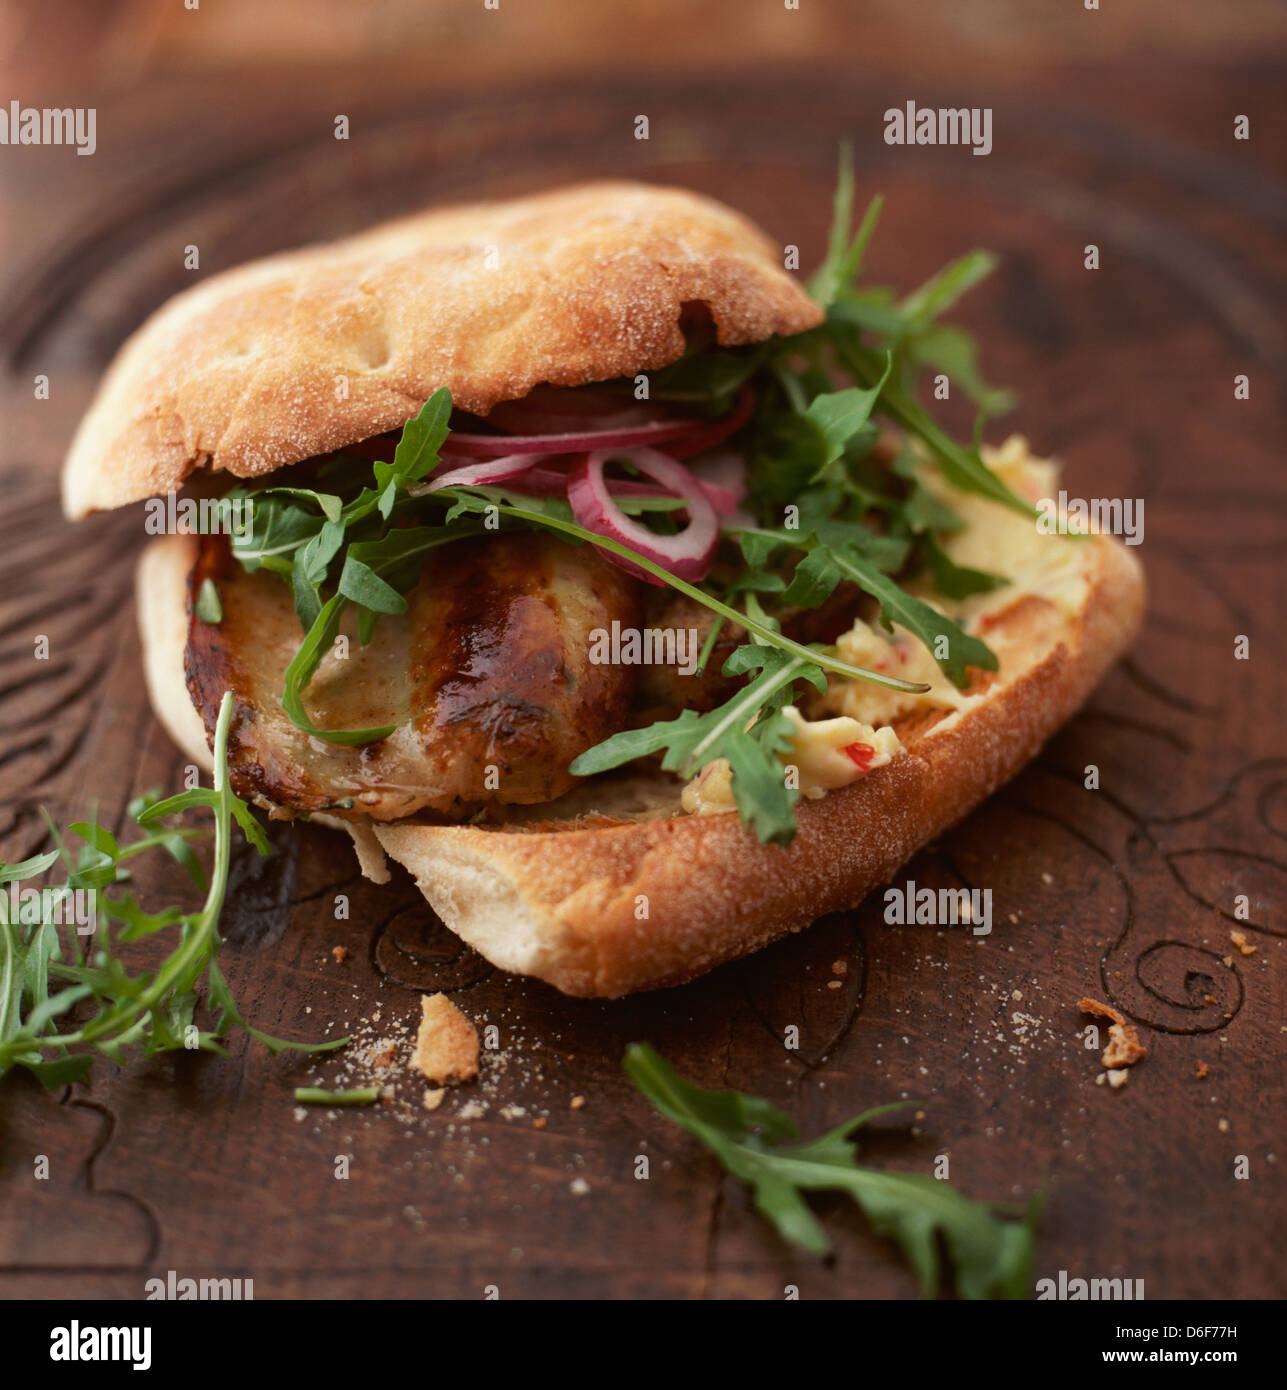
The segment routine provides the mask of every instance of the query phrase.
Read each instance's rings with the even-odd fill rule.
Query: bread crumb
[[[833,990],[837,990],[843,987],[843,982],[840,980],[832,980],[827,982],[827,988]]]
[[[1220,1118],[1218,1121],[1218,1128],[1221,1133],[1228,1133],[1230,1129],[1230,1123],[1227,1118]]]
[[[1221,958],[1222,964],[1227,968],[1232,968],[1233,964],[1233,960],[1231,955],[1227,955]]]
[[[547,1120],[545,1117],[537,1117],[532,1122],[532,1127],[537,1130],[542,1130],[546,1128]]]
[[[584,1095],[574,1095],[571,1099],[570,1104],[570,1108],[574,1110],[578,1110],[584,1107],[586,1103]]]
[[[474,1025],[443,993],[437,993],[431,996],[421,996],[422,1016],[411,1064],[429,1081],[443,1085],[468,1081],[477,1077],[479,1061],[479,1038]]]
[[[569,1190],[573,1195],[580,1196],[587,1195],[590,1191],[590,1187],[587,1181],[583,1178],[578,1177],[572,1180],[569,1184]]]
[[[349,949],[341,945],[337,945],[332,949],[331,953],[335,960],[341,963],[347,959],[349,955]]]
[[[1125,1017],[1113,1007],[1087,997],[1084,997],[1077,1002],[1077,1008],[1082,1012],[1106,1018],[1117,1025],[1125,1025]]]
[[[371,1058],[371,1066],[378,1070],[387,1070],[396,1059],[397,1053],[395,1046],[387,1040],[383,1040],[383,1048]]]
[[[848,962],[842,959],[836,959],[831,966],[831,973],[837,976],[845,976],[848,972]]]
[[[1109,1030],[1109,1044],[1102,1056],[1102,1063],[1105,1068],[1112,1069],[1131,1065],[1147,1055],[1147,1048],[1140,1042],[1136,1028],[1130,1025],[1111,1024]]]
[[[1195,1077],[1200,1080],[1205,1079],[1209,1073],[1209,1067],[1205,1061],[1199,1060],[1196,1065],[1195,1072]]]
[[[1081,1012],[1110,1019],[1109,1042],[1102,1055],[1101,1061],[1103,1066],[1110,1074],[1114,1071],[1130,1066],[1147,1055],[1147,1049],[1140,1041],[1137,1029],[1126,1021],[1123,1015],[1113,1007],[1084,996],[1076,1005]],[[1117,1088],[1122,1082],[1111,1082]]]
[[[1051,874],[1047,872],[1044,872],[1040,875],[1044,884],[1049,885],[1053,883],[1053,878]]]
[[[445,1088],[426,1089],[422,1101],[422,1105],[425,1110],[430,1111],[438,1109],[445,1095]]]
[[[1120,1089],[1126,1082],[1129,1076],[1129,1072],[1123,1068],[1119,1069],[1110,1069],[1103,1073],[1107,1078],[1109,1085],[1114,1089]]]
[[[1230,940],[1243,956],[1249,956],[1255,954],[1259,948],[1249,944],[1247,938],[1242,931],[1230,931]]]

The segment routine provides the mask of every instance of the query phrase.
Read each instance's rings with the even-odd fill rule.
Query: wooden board
[[[991,937],[885,925],[874,901],[689,987],[616,1003],[579,1002],[495,971],[430,920],[405,875],[385,890],[361,881],[341,840],[318,828],[276,833],[272,860],[237,858],[223,961],[247,1016],[269,1031],[316,1039],[361,1025],[368,1039],[414,1024],[420,991],[442,989],[498,1037],[481,1086],[427,1113],[402,1075],[395,1107],[296,1117],[291,1086],[340,1076],[340,1064],[271,1057],[239,1040],[228,1060],[181,1056],[111,1072],[53,1098],[20,1079],[0,1096],[0,1163],[11,1196],[0,1219],[0,1296],[138,1295],[152,1273],[253,1277],[256,1296],[522,1297],[782,1297],[909,1297],[915,1285],[897,1256],[840,1200],[819,1202],[837,1249],[825,1263],[787,1250],[700,1148],[653,1113],[619,1071],[624,1045],[647,1038],[693,1079],[767,1094],[812,1134],[870,1105],[907,1096],[940,1102],[911,1136],[896,1127],[874,1139],[872,1161],[926,1173],[942,1153],[965,1193],[1004,1200],[1050,1184],[1037,1273],[1144,1279],[1147,1297],[1281,1294],[1287,774],[1281,648],[1287,493],[1272,380],[1282,369],[1283,184],[1273,156],[1275,73],[1252,65],[1216,73],[1108,67],[995,93],[994,153],[885,147],[880,112],[907,99],[906,81],[813,72],[663,81],[621,77],[445,97],[364,79],[345,88],[354,138],[335,142],[323,82],[156,83],[101,103],[97,158],[14,165],[9,275],[0,316],[6,431],[0,535],[0,640],[6,657],[0,739],[0,838],[10,860],[41,843],[40,805],[72,820],[94,799],[110,825],[144,787],[179,788],[183,763],[147,710],[129,589],[143,526],[139,509],[68,528],[55,505],[60,453],[106,359],[145,312],[185,285],[184,246],[201,247],[201,273],[438,199],[529,189],[597,172],[631,174],[704,188],[747,210],[811,264],[823,246],[838,138],[855,140],[861,188],[888,196],[869,274],[908,286],[974,244],[998,250],[1004,268],[966,307],[991,377],[1021,390],[1014,426],[1063,460],[1074,495],[1144,497],[1151,615],[1141,644],[1029,770],[907,868],[917,884],[991,887],[997,926]],[[1120,1093],[1099,1085],[1074,1002],[1087,993],[1113,1002],[1140,1025],[1150,1052]],[[960,87],[926,81],[914,94],[922,104],[970,104]],[[155,118],[183,101],[203,115],[177,132]],[[1255,144],[1229,139],[1233,110],[1252,112]],[[651,113],[651,140],[632,139],[634,113]],[[1241,957],[1228,938],[1240,926],[1257,951]],[[50,400],[33,400],[35,374],[51,377]],[[33,1178],[34,1155],[50,1157],[49,1180]],[[1087,244],[1100,246],[1101,269],[1083,268]]]

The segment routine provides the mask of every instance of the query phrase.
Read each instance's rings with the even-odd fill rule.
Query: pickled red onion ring
[[[709,496],[689,471],[673,459],[648,447],[592,451],[576,462],[569,473],[568,498],[579,525],[625,545],[682,579],[693,581],[703,579],[714,560],[719,540],[719,519]],[[683,501],[689,522],[678,534],[668,536],[654,533],[622,512],[612,495],[603,468],[612,459],[624,461]],[[662,585],[663,581],[624,558],[608,552],[607,559],[653,585]]]

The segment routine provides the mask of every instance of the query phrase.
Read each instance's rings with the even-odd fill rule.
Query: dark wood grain
[[[325,93],[223,79],[207,120],[166,132],[142,116],[176,95],[121,95],[107,110],[131,147],[105,147],[94,172],[32,164],[14,183],[14,207],[31,214],[49,197],[85,213],[20,236],[0,315],[8,444],[0,525],[0,791],[7,858],[41,843],[40,804],[67,818],[95,798],[110,825],[143,787],[179,788],[183,762],[147,711],[129,593],[142,526],[138,510],[70,528],[57,516],[56,473],[63,445],[104,361],[145,313],[187,282],[181,248],[201,245],[203,273],[437,199],[538,187],[585,174],[625,173],[701,187],[745,209],[811,263],[823,245],[837,139],[855,139],[862,187],[888,195],[869,274],[909,286],[970,245],[994,247],[1005,267],[965,308],[993,377],[1022,391],[1014,426],[1066,461],[1068,488],[1081,496],[1145,496],[1151,618],[1136,650],[1027,772],[908,867],[918,884],[991,887],[998,929],[986,940],[943,929],[886,927],[872,901],[692,986],[611,1004],[574,1001],[495,971],[433,923],[404,875],[386,890],[361,881],[341,841],[318,828],[274,834],[278,854],[262,866],[239,857],[227,920],[226,973],[251,1020],[290,1037],[331,1036],[380,1012],[386,1025],[414,1020],[419,991],[444,988],[476,1022],[497,1026],[504,1066],[489,1058],[480,1119],[457,1117],[470,1094],[452,1094],[437,1113],[397,1108],[294,1117],[291,1086],[336,1077],[338,1064],[275,1058],[239,1040],[228,1060],[182,1056],[109,1072],[53,1098],[19,1079],[0,1096],[0,1159],[11,1196],[0,1219],[0,1295],[139,1294],[151,1272],[253,1276],[257,1295],[480,1297],[490,1283],[506,1297],[779,1297],[790,1282],[807,1297],[912,1296],[915,1284],[896,1256],[842,1202],[822,1203],[837,1253],[825,1263],[787,1251],[699,1148],[652,1113],[618,1068],[625,1043],[646,1037],[696,1080],[766,1093],[813,1132],[871,1104],[906,1096],[940,1101],[914,1134],[877,1135],[872,1160],[923,1173],[942,1152],[967,1194],[1007,1199],[1050,1184],[1037,1273],[1142,1278],[1149,1297],[1281,1294],[1287,772],[1281,650],[1287,491],[1272,380],[1283,367],[1283,172],[1262,140],[1246,150],[1225,138],[1235,108],[1273,132],[1274,72],[1251,65],[1192,75],[1203,100],[1184,106],[1170,71],[1108,68],[995,94],[996,152],[892,150],[880,141],[880,111],[907,98],[906,82],[880,75],[745,73],[698,83],[625,76],[449,99],[349,84],[355,139],[332,141]],[[1094,1084],[1099,1058],[1082,1047],[1076,999],[1107,998],[1139,1024],[1150,1051],[1120,1094]],[[925,82],[916,100],[963,102],[962,88]],[[1242,925],[1258,953],[1230,955],[1229,929]],[[653,116],[647,145],[629,136],[636,111]],[[51,400],[31,400],[35,373],[52,376]],[[1086,243],[1101,245],[1102,270],[1082,268]],[[1234,401],[1233,377],[1251,375],[1251,400]],[[1250,636],[1252,660],[1233,660],[1234,635]],[[51,1157],[51,1180],[31,1179],[37,1153]],[[1231,917],[1237,893],[1252,899],[1250,922]],[[49,662],[31,660],[35,635],[50,637]]]

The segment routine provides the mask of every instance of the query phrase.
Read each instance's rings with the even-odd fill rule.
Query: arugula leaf
[[[1008,1207],[965,1199],[944,1181],[927,1176],[888,1172],[859,1166],[853,1135],[880,1116],[915,1107],[919,1102],[901,1101],[868,1110],[810,1142],[794,1142],[798,1132],[790,1119],[763,1099],[729,1090],[710,1091],[688,1083],[648,1044],[632,1044],[626,1052],[622,1068],[659,1111],[703,1143],[730,1174],[751,1188],[755,1208],[773,1223],[783,1238],[818,1256],[830,1250],[828,1237],[804,1199],[805,1192],[844,1191],[861,1207],[875,1231],[897,1243],[917,1276],[924,1296],[936,1296],[943,1280],[943,1250],[961,1298],[1028,1298],[1040,1199],[1030,1202],[1021,1220],[1002,1219],[997,1212]]]
[[[397,615],[407,610],[407,601],[369,566],[355,556],[352,546],[346,556],[338,587],[340,593],[361,606],[379,613]]]
[[[1036,517],[1035,508],[1012,492],[998,476],[982,462],[976,451],[959,446],[909,397],[888,381],[881,392],[880,403],[888,414],[925,444],[939,463],[949,482],[960,490],[981,495],[1002,503],[1026,517]],[[880,359],[868,349],[860,348],[846,332],[837,332],[834,341],[838,355],[857,380],[870,386],[879,378],[877,363]]]
[[[738,647],[725,662],[722,673],[729,676],[759,671],[724,704],[702,715],[688,709],[675,719],[617,733],[579,756],[569,767],[573,775],[588,776],[664,751],[661,768],[687,776],[719,757],[727,758],[732,770],[732,790],[743,824],[754,828],[762,841],[788,845],[797,829],[791,809],[799,793],[787,787],[783,766],[775,755],[784,745],[784,724],[778,713],[789,702],[796,682],[806,681],[822,692],[826,687],[826,676],[818,664],[775,648],[752,643]]]
[[[380,1097],[380,1088],[373,1086],[334,1091],[310,1087],[299,1087],[294,1090],[294,1101],[303,1104],[314,1104],[334,1106],[366,1105],[376,1103]]]
[[[948,264],[917,289],[906,296],[898,307],[907,332],[913,334],[924,330],[971,289],[993,273],[999,262],[994,253],[976,249]]]
[[[855,280],[860,270],[866,247],[875,228],[883,205],[883,198],[878,195],[871,200],[856,234],[850,239],[854,186],[852,147],[846,143],[840,146],[837,184],[833,206],[833,215],[826,256],[809,281],[808,288],[812,297],[825,308],[833,303],[841,291]]]
[[[806,418],[819,430],[824,444],[823,463],[811,481],[817,481],[823,470],[841,456],[850,440],[866,425],[892,369],[892,358],[887,353],[885,369],[876,385],[866,390],[857,387],[816,396],[804,413]]]
[[[991,592],[1008,585],[1010,581],[1002,576],[964,566],[957,565],[941,547],[933,536],[927,534],[924,538],[924,544],[928,555],[936,589],[946,597],[954,599],[963,599],[979,593]]]
[[[205,623],[215,625],[222,623],[223,613],[219,591],[213,579],[207,577],[201,583],[194,606],[194,612],[197,618]]]
[[[980,406],[980,425],[986,416],[1003,414],[1014,408],[1015,393],[988,385],[982,375],[977,345],[967,333],[955,326],[936,324],[917,334],[907,345],[908,355],[914,363],[944,373],[954,385],[959,385],[969,399]]]
[[[261,499],[272,497],[290,497],[316,505],[328,521],[336,522],[340,521],[343,506],[342,499],[336,495],[299,487],[273,486],[254,495],[257,507]]]
[[[918,478],[912,477],[910,484],[910,490],[902,508],[902,517],[913,533],[919,534],[931,530],[939,532],[953,532],[961,529],[964,523],[954,510]]]
[[[330,650],[338,634],[341,620],[349,601],[343,594],[336,594],[323,605],[285,673],[281,705],[296,727],[324,741],[343,746],[353,746],[369,743],[385,737],[394,732],[396,724],[355,730],[324,729],[314,725],[303,703],[302,695],[326,652]]]
[[[921,600],[906,592],[854,546],[832,547],[820,544],[810,551],[797,570],[800,595],[808,594],[816,607],[844,578],[852,581],[880,602],[883,625],[890,631],[896,622],[917,637],[933,654],[942,670],[959,690],[970,684],[969,666],[991,671],[998,670],[997,657],[981,639],[965,633],[958,625]],[[794,581],[784,597],[790,602],[796,585]]]
[[[395,450],[391,476],[406,485],[423,480],[440,461],[438,451],[448,434],[452,403],[450,391],[446,388],[440,388],[431,395],[417,415],[407,422]]]
[[[257,491],[239,490],[229,494],[229,498],[244,498],[253,501],[249,533],[243,536],[233,534],[232,552],[247,571],[252,572],[274,560],[281,561],[313,537],[324,524],[326,519],[294,501],[283,500],[279,493],[293,499],[307,495],[306,490],[293,488],[287,489],[266,488]]]
[[[320,590],[328,575],[330,564],[344,543],[345,529],[339,518],[328,518],[324,525],[303,545],[294,552],[291,575],[291,582],[296,613],[305,631],[315,622],[322,606]]]
[[[130,812],[149,833],[141,840],[122,845],[106,827],[82,821],[69,828],[86,842],[65,884],[52,887],[39,899],[37,921],[11,920],[9,896],[0,893],[0,1076],[19,1066],[53,1090],[87,1075],[97,1052],[120,1064],[128,1047],[141,1046],[146,1055],[195,1045],[205,1050],[222,1051],[219,1041],[236,1023],[272,1050],[329,1051],[348,1040],[310,1045],[275,1039],[244,1023],[214,959],[219,948],[218,922],[228,881],[234,821],[261,853],[269,853],[268,841],[251,811],[228,786],[226,752],[235,699],[229,691],[222,701],[216,727],[214,789],[199,788],[162,800],[152,793],[131,803]],[[111,896],[107,890],[127,878],[126,859],[160,848],[184,861],[191,851],[187,838],[196,833],[159,824],[166,816],[198,807],[214,812],[214,862],[204,904],[195,913],[172,907],[148,914],[131,895]],[[92,894],[97,944],[92,959],[82,962],[74,935],[72,956],[65,955],[58,931],[59,916],[73,888]],[[178,926],[176,948],[154,969],[131,975],[114,952],[117,945]],[[70,856],[57,833],[58,849],[13,865],[0,865],[0,883],[35,878]],[[208,980],[207,1003],[218,1014],[216,1030],[187,1035],[201,999],[197,990],[203,976]],[[88,1000],[98,1006],[90,1017],[59,1032],[58,1021]],[[113,941],[110,922],[125,924]]]
[[[57,849],[13,864],[0,864],[0,884],[22,881],[42,874],[60,859],[60,854]]]
[[[821,669],[798,657],[791,657],[777,649],[747,644],[734,650],[723,666],[724,674],[732,675],[758,668],[760,675],[737,691],[726,703],[702,715],[687,709],[676,718],[644,728],[623,730],[579,756],[571,766],[572,774],[585,777],[664,750],[664,769],[689,774],[720,755],[728,736],[750,727],[773,696],[802,678],[810,680],[819,690],[825,689],[825,678]]]
[[[402,604],[399,608],[380,608],[377,603],[369,602],[365,605],[383,612],[405,612],[406,605],[400,596],[416,586],[426,557],[432,550],[460,539],[479,534],[482,528],[474,525],[448,527],[426,526],[396,528],[380,539],[354,543],[347,549],[345,569],[347,573],[350,564],[358,566],[382,585],[386,600],[390,594]],[[340,591],[353,598],[359,596],[345,587],[343,575],[340,582]]]

